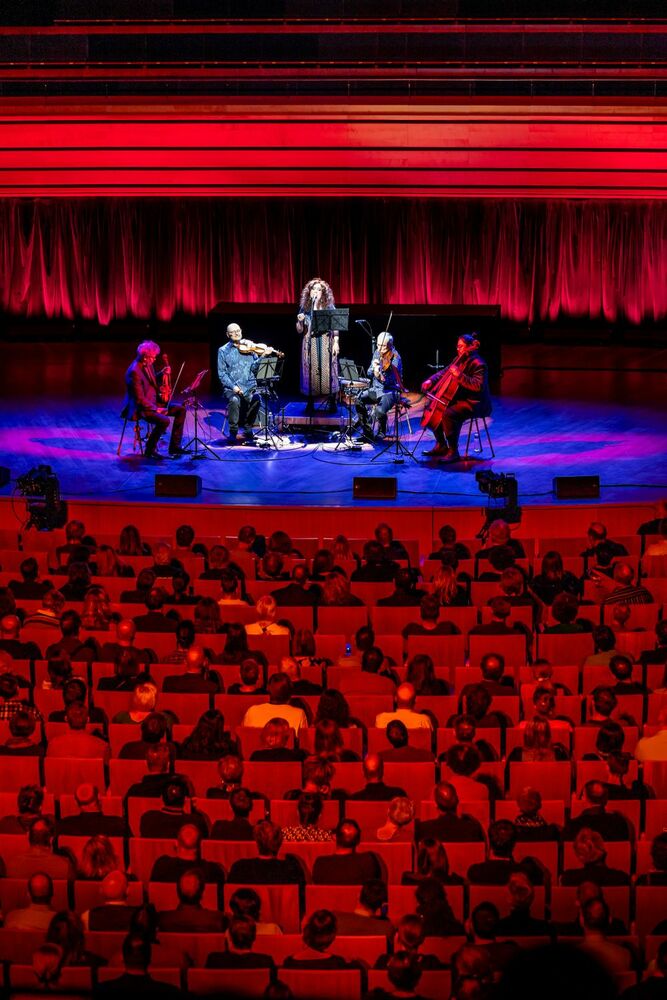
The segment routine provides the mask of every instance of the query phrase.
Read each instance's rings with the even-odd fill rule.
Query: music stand
[[[203,380],[209,369],[205,369],[200,371],[190,385],[182,391],[184,406],[192,408],[194,423],[194,435],[182,449],[189,452],[193,460],[205,458],[207,452],[221,462],[221,456],[211,449],[200,437],[200,423],[199,410],[202,409],[197,392]],[[189,451],[194,445],[194,452]]]
[[[349,308],[335,308],[333,309],[325,309],[313,310],[310,331],[312,334],[319,335],[336,330],[340,332],[347,332],[349,328]]]
[[[279,443],[269,428],[269,400],[278,398],[273,387],[281,380],[284,360],[276,355],[269,355],[260,358],[254,363],[253,367],[258,389],[262,402],[264,429],[257,443],[259,448],[266,449],[272,447],[277,448]]]
[[[353,360],[339,358],[339,379],[344,399],[348,400],[344,404],[347,410],[347,420],[345,428],[339,432],[337,443],[334,452],[344,447],[348,450],[356,450],[360,451],[362,447],[360,443],[354,439],[352,409],[353,401],[358,397],[361,387],[356,387],[363,378],[362,373]],[[343,387],[343,382],[351,383]]]
[[[318,337],[324,334],[330,334],[335,330],[339,332],[347,332],[349,328],[349,308],[330,308],[311,311],[310,335]],[[333,338],[329,336],[329,361],[330,383],[333,379]],[[312,359],[309,352],[309,391],[312,384]],[[312,402],[312,394],[309,392],[309,398]]]

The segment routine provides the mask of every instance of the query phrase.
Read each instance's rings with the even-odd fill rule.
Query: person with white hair
[[[168,386],[171,370],[163,356],[164,367],[159,371],[154,367],[160,351],[159,345],[147,339],[138,345],[135,359],[126,371],[126,399],[120,416],[131,421],[139,419],[151,425],[152,429],[145,446],[144,457],[151,459],[163,458],[156,451],[159,440],[169,427],[169,418],[174,417],[169,446],[170,457],[177,457],[187,454],[181,447],[186,411],[184,406],[171,402]]]
[[[394,339],[390,333],[383,331],[377,336],[376,347],[367,374],[371,381],[370,386],[359,394],[356,403],[358,423],[364,437],[372,439],[372,428],[371,413],[373,409],[378,424],[377,437],[381,439],[385,436],[387,428],[387,416],[390,409],[396,405],[403,387],[402,378],[402,362],[400,354],[394,347]]]

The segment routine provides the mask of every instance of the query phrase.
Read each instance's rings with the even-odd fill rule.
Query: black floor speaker
[[[353,498],[358,499],[396,499],[397,493],[397,481],[396,477],[354,477],[353,482]]]
[[[0,487],[3,487],[9,484],[11,476],[9,467],[0,466]]]
[[[553,490],[557,499],[588,499],[599,498],[600,494],[600,481],[599,476],[567,476],[555,477],[553,480]]]
[[[155,496],[159,497],[182,498],[193,498],[198,497],[201,491],[202,481],[200,476],[183,474],[178,475],[160,474],[155,474]]]

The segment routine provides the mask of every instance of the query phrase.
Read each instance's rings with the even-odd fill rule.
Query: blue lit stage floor
[[[379,459],[380,446],[365,445],[361,451],[336,450],[335,443],[322,434],[311,440],[298,433],[280,435],[276,448],[230,447],[221,442],[222,413],[213,405],[204,418],[204,438],[216,454],[197,461],[187,458],[150,465],[132,452],[131,434],[127,435],[125,457],[115,456],[120,430],[118,395],[85,398],[3,399],[0,403],[0,464],[9,466],[13,477],[41,462],[50,464],[59,477],[64,497],[143,501],[153,500],[155,472],[199,474],[203,482],[200,502],[239,505],[378,506],[378,501],[356,501],[351,494],[354,476],[396,476],[399,495],[387,507],[478,506],[484,502],[475,482],[475,472],[482,468],[514,473],[519,481],[519,502],[525,505],[551,502],[553,477],[598,474],[602,483],[601,502],[650,501],[667,495],[667,414],[664,397],[664,376],[645,375],[628,395],[627,378],[616,373],[613,386],[598,386],[593,398],[589,398],[580,373],[542,373],[537,383],[534,373],[507,371],[490,425],[496,456],[489,461],[488,450],[468,463],[443,467],[420,456],[433,442],[428,433],[415,452],[418,462],[408,458],[396,465],[391,448]],[[417,445],[420,403],[411,412],[413,434],[406,433],[402,441],[412,450]]]

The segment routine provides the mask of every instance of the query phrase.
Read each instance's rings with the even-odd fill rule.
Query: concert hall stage
[[[395,465],[391,449],[374,461],[381,447],[365,445],[361,451],[338,450],[325,433],[310,440],[291,427],[278,448],[220,446],[223,416],[215,399],[204,417],[205,440],[219,458],[209,456],[198,462],[187,458],[151,465],[133,453],[131,428],[126,437],[123,456],[117,457],[124,369],[133,355],[130,344],[7,344],[0,409],[0,463],[10,468],[12,479],[39,463],[49,463],[58,476],[65,499],[155,502],[155,473],[198,474],[202,480],[200,504],[339,508],[479,508],[487,502],[478,489],[474,473],[480,469],[516,474],[521,506],[551,504],[554,476],[600,475],[602,504],[649,502],[667,495],[667,407],[664,390],[667,352],[649,348],[633,350],[583,347],[573,350],[544,346],[506,346],[503,350],[503,376],[490,425],[496,456],[491,460],[487,449],[467,463],[443,467],[420,456],[433,440],[428,433],[415,453],[418,463],[409,458]],[[396,500],[354,500],[352,493],[353,478],[370,476],[397,477]],[[421,404],[414,395],[412,433],[402,439],[411,450],[417,445]],[[195,370],[199,355],[190,366]]]

